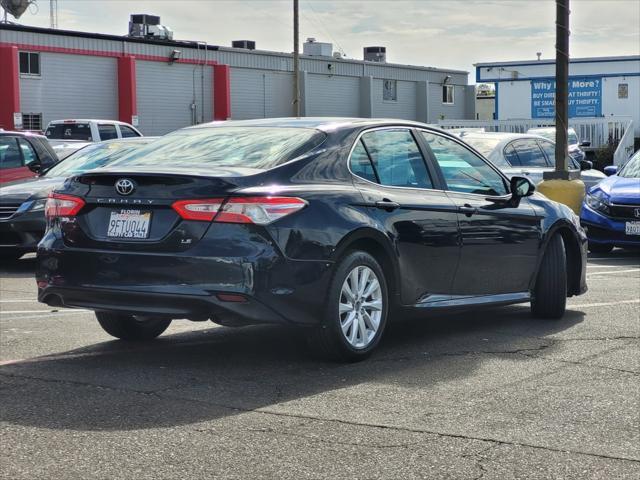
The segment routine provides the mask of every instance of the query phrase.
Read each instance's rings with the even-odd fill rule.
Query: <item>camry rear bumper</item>
[[[99,311],[116,311],[134,314],[198,320],[211,319],[222,324],[276,323],[301,324],[313,324],[319,322],[325,299],[323,295],[317,293],[327,291],[331,264],[326,262],[289,260],[272,251],[253,258],[206,257],[181,254],[116,253],[105,251],[75,250],[66,248],[61,250],[48,249],[41,245],[38,252],[38,271],[36,275],[39,301],[50,305],[83,308]]]

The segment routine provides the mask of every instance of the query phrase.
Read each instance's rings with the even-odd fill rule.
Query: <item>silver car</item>
[[[542,182],[544,171],[552,171],[555,167],[555,143],[541,136],[528,134],[477,132],[461,132],[460,138],[480,152],[510,177],[516,175],[524,175],[528,177],[536,184]],[[591,162],[585,161],[579,162],[573,158],[569,157],[569,169],[582,170],[581,176],[587,190],[601,181],[607,176],[600,171],[591,169]]]

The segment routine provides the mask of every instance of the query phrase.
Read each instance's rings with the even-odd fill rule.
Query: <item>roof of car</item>
[[[74,118],[69,119],[65,119],[53,120],[48,123],[51,124],[61,124],[74,122],[75,123],[103,122],[121,125],[132,126],[131,124],[124,122],[116,120],[108,119],[96,119]]]
[[[471,132],[459,137],[464,140],[471,138],[493,138],[506,141],[519,138],[545,138],[538,135],[532,134],[528,134],[505,132]]]
[[[0,130],[0,136],[22,136],[37,137],[46,139],[47,138],[43,135],[36,133],[28,131],[14,131]]]
[[[364,126],[387,125],[387,124],[434,128],[434,126],[408,120],[373,118],[333,117],[286,117],[282,118],[257,119],[247,120],[238,120],[216,121],[197,125],[187,128],[191,129],[217,127],[280,127],[303,128],[314,128],[324,131],[328,131],[343,128],[351,128]]]

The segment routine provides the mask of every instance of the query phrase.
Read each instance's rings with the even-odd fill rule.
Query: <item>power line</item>
[[[305,2],[310,8],[314,15],[318,20],[318,22],[313,21],[320,29],[324,31],[332,41],[337,46],[339,51],[341,52],[343,56],[347,56],[345,52],[341,45],[324,25],[318,14],[309,0],[305,0]],[[304,17],[306,17],[303,12]]]

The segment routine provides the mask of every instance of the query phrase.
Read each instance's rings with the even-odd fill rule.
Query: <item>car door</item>
[[[24,156],[18,143],[17,137],[11,136],[0,136],[0,184],[34,176],[36,175],[25,166]]]
[[[355,186],[362,192],[365,205],[371,207],[372,212],[394,243],[399,263],[401,287],[401,303],[408,305],[425,302],[449,293],[452,285],[459,258],[458,232],[456,206],[443,190],[437,190],[433,178],[433,165],[430,170],[417,144],[412,129],[394,127],[370,130],[363,133],[354,146],[349,160]]]
[[[457,204],[462,247],[460,261],[452,289],[453,295],[490,295],[523,292],[527,292],[535,270],[542,232],[540,220],[525,197],[517,203],[510,201],[509,188],[506,180],[497,169],[461,143],[449,137],[428,131],[421,131],[421,136],[429,154],[433,156],[446,187],[447,194]]]

